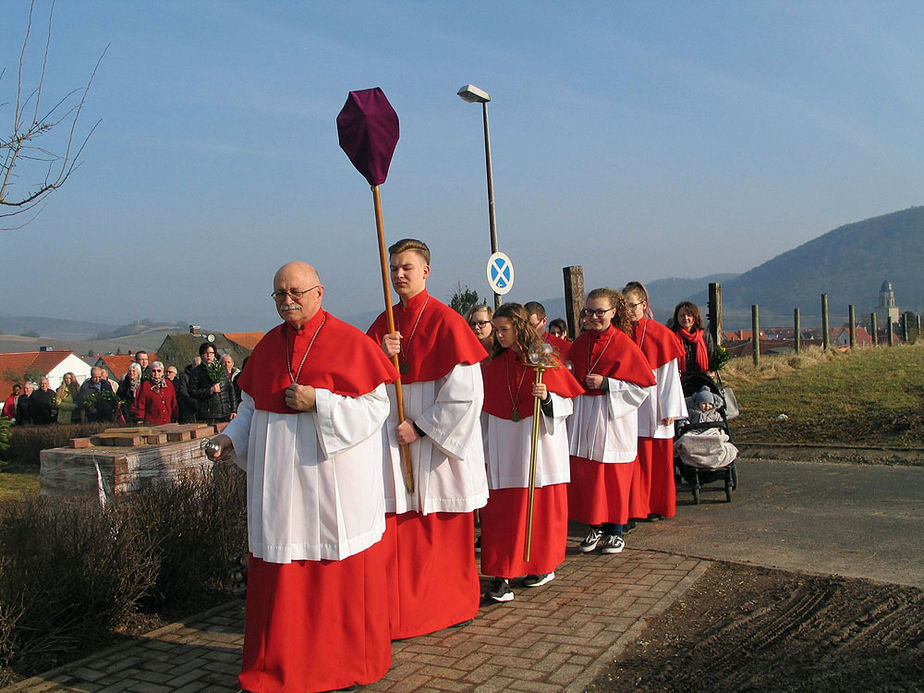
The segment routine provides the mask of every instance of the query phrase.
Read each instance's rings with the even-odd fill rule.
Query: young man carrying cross
[[[478,611],[480,588],[475,558],[473,511],[487,502],[487,485],[480,421],[484,394],[480,365],[487,354],[461,315],[428,294],[425,282],[430,273],[428,246],[419,240],[404,239],[389,247],[391,282],[401,301],[394,307],[396,331],[389,334],[384,312],[366,332],[390,356],[398,355],[404,399],[405,421],[398,422],[394,386],[388,388],[393,407],[385,425],[386,445],[384,465],[386,512],[387,575],[392,593],[390,621],[393,639],[415,637],[472,619]],[[406,492],[401,465],[401,445],[408,446],[414,481],[414,493]]]

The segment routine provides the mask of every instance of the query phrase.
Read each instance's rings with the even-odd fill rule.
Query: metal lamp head
[[[457,93],[460,98],[469,103],[485,103],[491,100],[489,93],[471,84],[466,84],[459,89]]]

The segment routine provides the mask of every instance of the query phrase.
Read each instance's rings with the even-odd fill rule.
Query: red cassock
[[[677,335],[663,324],[642,317],[634,326],[633,336],[636,343],[643,352],[658,380],[645,403],[639,409],[638,465],[632,479],[629,513],[630,518],[646,519],[650,513],[672,518],[676,513],[676,491],[674,477],[672,432],[655,435],[657,424],[660,419],[679,418],[686,414],[679,377],[679,368],[686,354]]]
[[[484,365],[486,431],[490,494],[488,504],[481,510],[482,572],[487,575],[510,578],[530,574],[546,574],[554,571],[565,559],[568,519],[567,484],[570,477],[566,419],[572,410],[571,399],[583,393],[583,389],[560,361],[556,367],[544,371],[543,381],[552,397],[552,417],[540,414],[532,529],[529,561],[524,560],[529,496],[529,463],[535,398],[531,394],[536,371],[523,363],[521,357],[508,348]]]
[[[631,338],[620,330],[610,326],[604,332],[588,331],[583,333],[572,343],[570,354],[575,379],[583,385],[589,372],[611,379],[609,391],[589,390],[575,400],[575,412],[568,424],[571,437],[571,482],[569,486],[569,514],[571,519],[589,524],[613,523],[624,524],[628,521],[628,504],[631,481],[637,461],[637,410],[648,394],[647,389],[656,382],[646,359]]]
[[[359,484],[363,506],[378,493],[378,510],[363,510],[336,468],[338,461],[363,466],[380,479],[380,431],[373,426],[364,441],[373,441],[374,458],[346,459],[352,450],[325,453],[319,449],[322,423],[321,395],[335,402],[363,401],[382,384],[392,382],[397,375],[387,358],[360,331],[320,310],[299,332],[284,324],[271,330],[255,348],[239,380],[247,405],[225,431],[235,440],[237,423],[252,414],[249,438],[279,447],[279,437],[292,438],[291,450],[319,450],[316,459],[264,457],[261,477],[253,463],[254,450],[248,456],[248,495],[251,553],[249,570],[242,669],[238,680],[244,690],[260,692],[321,691],[371,683],[383,677],[391,664],[391,655],[384,545],[379,539],[384,528],[380,481],[371,491]],[[318,391],[318,411],[310,415],[287,408],[283,396],[294,371],[298,384],[314,386]],[[356,523],[366,523],[380,530],[353,552],[345,548],[351,539],[327,540],[323,538],[336,535],[347,512]],[[313,505],[287,504],[280,494],[266,492],[273,465],[279,478],[291,473],[293,482],[306,489],[299,498],[310,499]],[[280,549],[252,526],[259,522],[286,537],[287,517],[293,527],[307,528],[310,544],[300,544],[300,535]],[[275,563],[257,555],[284,549],[288,555]],[[387,400],[381,392],[381,422],[387,414]],[[323,558],[327,552],[350,554],[338,559]],[[322,478],[322,483],[303,482],[307,476]],[[320,552],[321,559],[303,558],[311,552]]]
[[[386,531],[383,539],[387,556],[386,576],[389,583],[392,638],[402,639],[430,633],[475,617],[480,601],[480,586],[474,551],[474,524],[472,510],[485,504],[487,493],[479,419],[483,396],[479,364],[487,354],[462,316],[424,291],[410,299],[407,305],[394,305],[396,328],[402,335],[402,350],[399,356],[406,417],[419,425],[426,435],[408,446],[414,472],[415,493],[407,494],[402,483],[397,445],[388,446],[385,457]],[[386,316],[383,312],[366,333],[379,346],[388,331]],[[448,401],[440,396],[456,386],[463,393],[457,401]],[[398,422],[390,418],[386,433],[393,437],[392,425]]]

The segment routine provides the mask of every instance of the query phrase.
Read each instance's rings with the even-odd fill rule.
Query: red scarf
[[[535,369],[525,365],[520,355],[510,349],[505,349],[496,357],[482,366],[484,382],[484,401],[483,410],[487,413],[500,418],[511,420],[515,401],[517,411],[522,418],[531,417],[535,406],[532,390],[535,379]],[[549,392],[568,398],[572,398],[584,393],[584,390],[567,369],[558,361],[559,367],[544,370],[543,381]]]
[[[267,333],[256,346],[238,380],[240,388],[254,398],[257,409],[279,413],[295,413],[285,403],[284,392],[291,383],[290,368],[293,376],[298,372],[297,383],[327,390],[342,396],[357,397],[371,392],[380,384],[394,382],[396,375],[393,366],[382,350],[370,342],[359,330],[320,309],[299,331],[284,323]],[[312,344],[299,373],[299,366],[313,338]]]
[[[664,325],[653,320],[643,317],[633,325],[633,334],[634,340],[646,357],[652,369],[657,369],[675,359],[682,363],[685,359],[685,351],[677,335]]]
[[[709,370],[709,357],[704,338],[704,331],[700,329],[690,332],[682,328],[678,328],[677,333],[682,340],[687,344],[693,344],[695,348],[696,361],[701,371],[705,372]],[[680,362],[681,372],[687,371],[687,362],[685,356]]]
[[[580,383],[584,383],[587,374],[592,373],[646,387],[656,384],[652,369],[644,355],[627,334],[611,325],[604,331],[588,330],[576,338],[570,349],[570,358],[574,367],[574,377]],[[601,390],[589,390],[584,394],[593,395],[606,394]]]
[[[432,297],[425,290],[408,300],[408,306],[394,305],[395,329],[402,333],[402,349],[398,356],[399,364],[402,364],[401,381],[405,384],[422,381],[432,381],[446,376],[456,365],[463,364],[472,365],[477,364],[487,357],[487,353],[463,317],[454,310]],[[381,350],[382,339],[388,332],[386,316],[383,311],[366,333]]]

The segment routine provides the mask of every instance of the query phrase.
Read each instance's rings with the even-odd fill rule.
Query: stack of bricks
[[[174,442],[181,442],[201,438],[206,438],[222,431],[228,424],[222,423],[216,425],[200,424],[181,424],[172,423],[157,426],[127,427],[107,429],[101,433],[88,438],[76,438],[71,440],[71,447],[75,449],[85,449],[94,446],[139,447],[145,445],[161,445]]]
[[[157,481],[174,479],[181,475],[200,472],[211,467],[213,463],[202,453],[202,445],[206,439],[222,431],[227,424],[166,424],[161,426],[113,428],[91,437],[72,439],[70,447],[45,450],[41,451],[40,491],[43,495],[94,497],[103,504],[116,496],[137,491]]]

